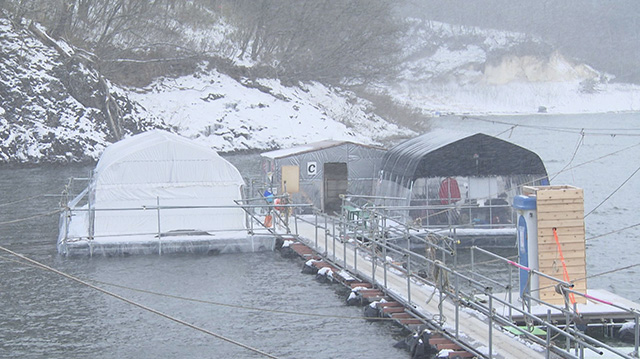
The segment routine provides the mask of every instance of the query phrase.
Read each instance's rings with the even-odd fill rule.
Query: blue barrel
[[[519,257],[519,264],[532,269],[538,269],[537,232],[537,223],[536,200],[536,196],[531,196],[517,195],[513,201],[513,206],[516,210],[518,214],[517,227],[517,234]],[[520,296],[529,291],[528,288],[535,289],[539,288],[537,276],[533,276],[528,284],[529,276],[529,272],[520,268]],[[538,291],[534,291],[531,296],[538,298]]]

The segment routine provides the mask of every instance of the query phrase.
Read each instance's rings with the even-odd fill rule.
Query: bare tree
[[[294,2],[283,0],[267,0],[255,1],[245,0],[233,1],[229,0],[225,5],[231,9],[229,20],[237,27],[241,51],[240,56],[248,55],[252,60],[272,66],[280,76],[293,80],[319,80],[335,83],[364,83],[388,74],[392,74],[399,47],[397,39],[402,29],[402,23],[394,14],[394,3],[386,0],[348,0],[344,1],[316,0],[303,0]]]

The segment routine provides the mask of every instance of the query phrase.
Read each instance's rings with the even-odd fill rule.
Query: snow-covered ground
[[[412,26],[405,39],[402,66],[399,76],[390,82],[377,84],[370,91],[387,94],[397,103],[436,118],[443,114],[474,114],[478,115],[551,113],[558,114],[640,111],[640,86],[612,82],[610,76],[588,66],[565,58],[542,40],[524,34],[413,20]],[[284,148],[325,139],[349,140],[366,144],[390,144],[399,139],[414,136],[416,132],[388,121],[400,120],[404,123],[419,123],[424,117],[412,121],[403,114],[394,119],[392,110],[386,109],[385,120],[374,112],[384,104],[371,103],[346,90],[312,82],[293,86],[284,86],[276,79],[236,79],[203,66],[196,74],[175,78],[161,78],[145,88],[123,89],[111,83],[111,94],[121,106],[121,121],[126,136],[155,127],[171,127],[178,133],[220,151]],[[8,20],[0,18],[0,50],[0,74],[4,80],[0,85],[0,162],[63,162],[96,159],[114,137],[100,103],[101,95],[87,83],[99,75],[93,70],[72,76],[73,69],[54,49],[38,40],[27,29],[12,27]],[[229,27],[222,23],[207,32],[208,38],[214,38],[224,51],[236,65],[253,66],[245,59],[235,57]],[[184,34],[196,39],[197,32]],[[526,53],[536,50],[541,50],[534,56]],[[71,54],[74,50],[60,43]]]
[[[406,35],[403,70],[396,82],[386,85],[386,93],[399,102],[420,109],[426,114],[475,114],[484,115],[507,114],[529,114],[544,111],[549,113],[566,114],[640,111],[640,86],[613,82],[612,76],[598,71],[584,64],[569,60],[540,39],[518,33],[459,26],[430,21],[411,20],[412,30]],[[516,55],[524,49],[540,49],[537,55]]]
[[[384,138],[392,136],[411,136],[413,132],[388,122],[368,111],[370,104],[349,92],[330,88],[317,83],[306,84],[301,87],[285,87],[276,80],[261,80],[249,86],[216,71],[207,71],[197,75],[158,80],[147,88],[130,92],[129,97],[140,103],[143,107],[177,130],[180,134],[221,151],[285,147],[328,139],[353,141],[368,144],[380,143]]]

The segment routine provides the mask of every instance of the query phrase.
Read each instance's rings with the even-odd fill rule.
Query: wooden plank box
[[[587,287],[586,278],[586,259],[584,213],[584,194],[582,188],[564,185],[562,186],[524,186],[523,194],[536,197],[538,252],[538,267],[541,272],[559,279],[563,279],[563,266],[558,246],[554,238],[553,230],[555,227],[570,281],[577,280],[573,289],[586,294]],[[564,298],[556,292],[554,286],[555,282],[541,278],[539,282],[540,288],[540,299],[555,304],[564,304]],[[575,295],[576,303],[586,303],[586,298]]]

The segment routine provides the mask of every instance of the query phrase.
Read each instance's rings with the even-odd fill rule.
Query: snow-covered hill
[[[528,114],[544,111],[551,113],[580,113],[640,111],[640,86],[612,82],[612,76],[600,72],[582,63],[568,59],[543,40],[525,34],[454,25],[430,21],[410,20],[411,30],[403,41],[405,45],[403,70],[399,79],[385,87],[385,91],[397,101],[420,109],[426,114]]]
[[[105,115],[100,107],[100,100],[105,94],[100,91],[97,72],[76,59],[63,59],[58,51],[36,39],[33,33],[25,28],[17,28],[5,18],[0,18],[0,163],[25,163],[82,161],[96,159],[111,140],[111,136]],[[128,100],[126,92],[113,87],[110,94],[120,109],[121,125],[126,133],[140,132],[150,128],[165,127],[161,121],[142,111],[139,106]]]
[[[141,104],[148,111],[161,118],[179,133],[221,151],[228,151],[248,149],[264,149],[284,147],[327,139],[348,140],[368,144],[381,144],[389,137],[410,136],[413,132],[386,121],[371,112],[371,104],[357,97],[353,93],[335,88],[329,88],[318,83],[302,84],[298,87],[285,87],[277,80],[260,79],[255,81],[239,81],[216,71],[203,70],[199,74],[172,79],[161,79],[144,89],[132,91],[129,96]]]
[[[0,15],[0,163],[28,163],[96,160],[106,146],[117,138],[153,128],[166,128],[220,151],[278,148],[326,139],[342,139],[371,144],[414,135],[413,131],[389,122],[374,113],[377,106],[348,91],[315,83],[285,86],[276,79],[237,79],[210,68],[205,63],[195,74],[176,78],[161,78],[144,88],[121,88],[103,79],[87,57],[63,43],[52,43],[36,36],[25,24],[16,26]],[[640,111],[640,86],[610,82],[610,77],[582,64],[565,58],[542,40],[521,34],[412,20],[411,29],[403,42],[405,49],[401,75],[393,83],[377,84],[375,92],[386,94],[398,103],[412,107],[426,115],[451,114],[485,114],[550,112],[561,113]],[[107,97],[118,105],[119,120],[116,125],[109,114],[115,110],[104,103]],[[233,59],[237,65],[248,65],[245,59]],[[222,25],[217,31],[223,34],[230,30]]]

